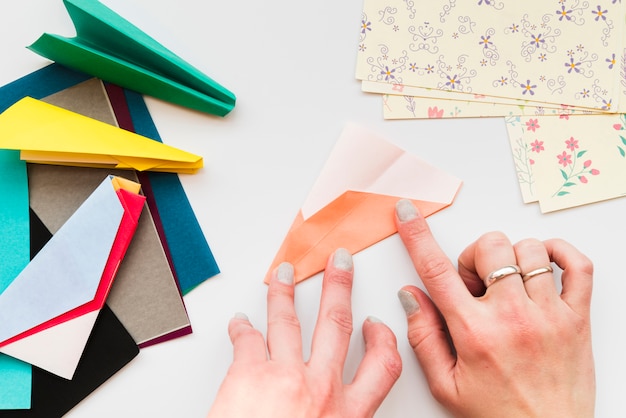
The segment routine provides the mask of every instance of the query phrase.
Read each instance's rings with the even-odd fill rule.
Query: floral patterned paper
[[[623,115],[563,115],[559,117],[540,116],[536,117],[518,116],[505,118],[515,164],[515,167],[524,202],[539,202],[542,212],[548,212],[619,197],[626,195],[626,119]]]
[[[435,0],[418,2],[411,0],[365,0],[358,48],[357,79],[389,84],[388,93],[402,95],[397,86],[417,86],[439,91],[467,93],[540,102],[598,109],[607,112],[615,112],[619,107],[622,90],[626,89],[626,67],[622,43],[624,20],[624,11],[621,0],[586,1],[578,0],[529,0],[524,2],[509,0]]]

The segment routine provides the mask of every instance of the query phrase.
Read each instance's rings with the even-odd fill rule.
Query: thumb
[[[408,328],[408,340],[423,370],[432,394],[439,402],[446,404],[451,401],[455,393],[454,372],[456,361],[456,357],[449,341],[446,325],[438,310],[428,296],[415,286],[405,286],[398,292],[398,296],[407,316]]]

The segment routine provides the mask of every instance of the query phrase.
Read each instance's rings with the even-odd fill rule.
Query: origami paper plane
[[[134,233],[146,198],[138,194],[139,184],[117,177],[109,176],[102,183],[40,251],[0,297],[0,351],[70,380],[74,373],[97,317],[104,304],[114,278]]]
[[[49,164],[131,169],[175,172],[184,173],[193,173],[203,166],[202,157],[166,145],[147,138],[90,118],[29,97],[24,97],[0,115],[0,148],[17,150],[21,150],[21,159],[25,161]]]
[[[423,216],[428,216],[451,205],[461,185],[459,179],[432,166],[424,161],[364,129],[349,124],[343,131],[324,168],[287,234],[265,278],[267,284],[271,272],[280,262],[287,261],[294,265],[296,282],[301,281],[323,270],[329,255],[338,247],[344,247],[352,253],[356,253],[397,232],[394,223],[394,207],[399,198],[409,198],[416,204]]]
[[[71,68],[79,70],[120,86],[170,102],[204,112],[224,116],[233,109],[237,98],[231,92],[183,60],[126,20],[96,0],[63,0],[76,29],[77,36],[72,39],[50,34],[44,34],[28,48],[38,54]]]

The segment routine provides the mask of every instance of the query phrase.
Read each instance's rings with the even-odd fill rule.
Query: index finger
[[[434,239],[428,225],[411,201],[403,199],[396,203],[396,223],[399,234],[406,247],[418,274],[422,280],[432,299],[445,317],[458,311],[459,306],[470,303],[473,298],[453,265]]]

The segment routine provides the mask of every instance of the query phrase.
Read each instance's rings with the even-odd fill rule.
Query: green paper
[[[0,150],[0,259],[2,263],[0,270],[0,294],[4,291],[30,261],[30,238],[28,188],[26,163],[20,160],[18,151]],[[29,409],[31,404],[31,388],[32,382],[30,365],[5,355],[0,354],[0,409]]]
[[[69,38],[45,33],[28,48],[34,52],[68,67],[85,72],[101,79],[144,94],[207,113],[224,116],[234,108],[236,99],[234,94],[186,62],[129,22],[96,0],[63,0],[76,29],[77,37]]]

